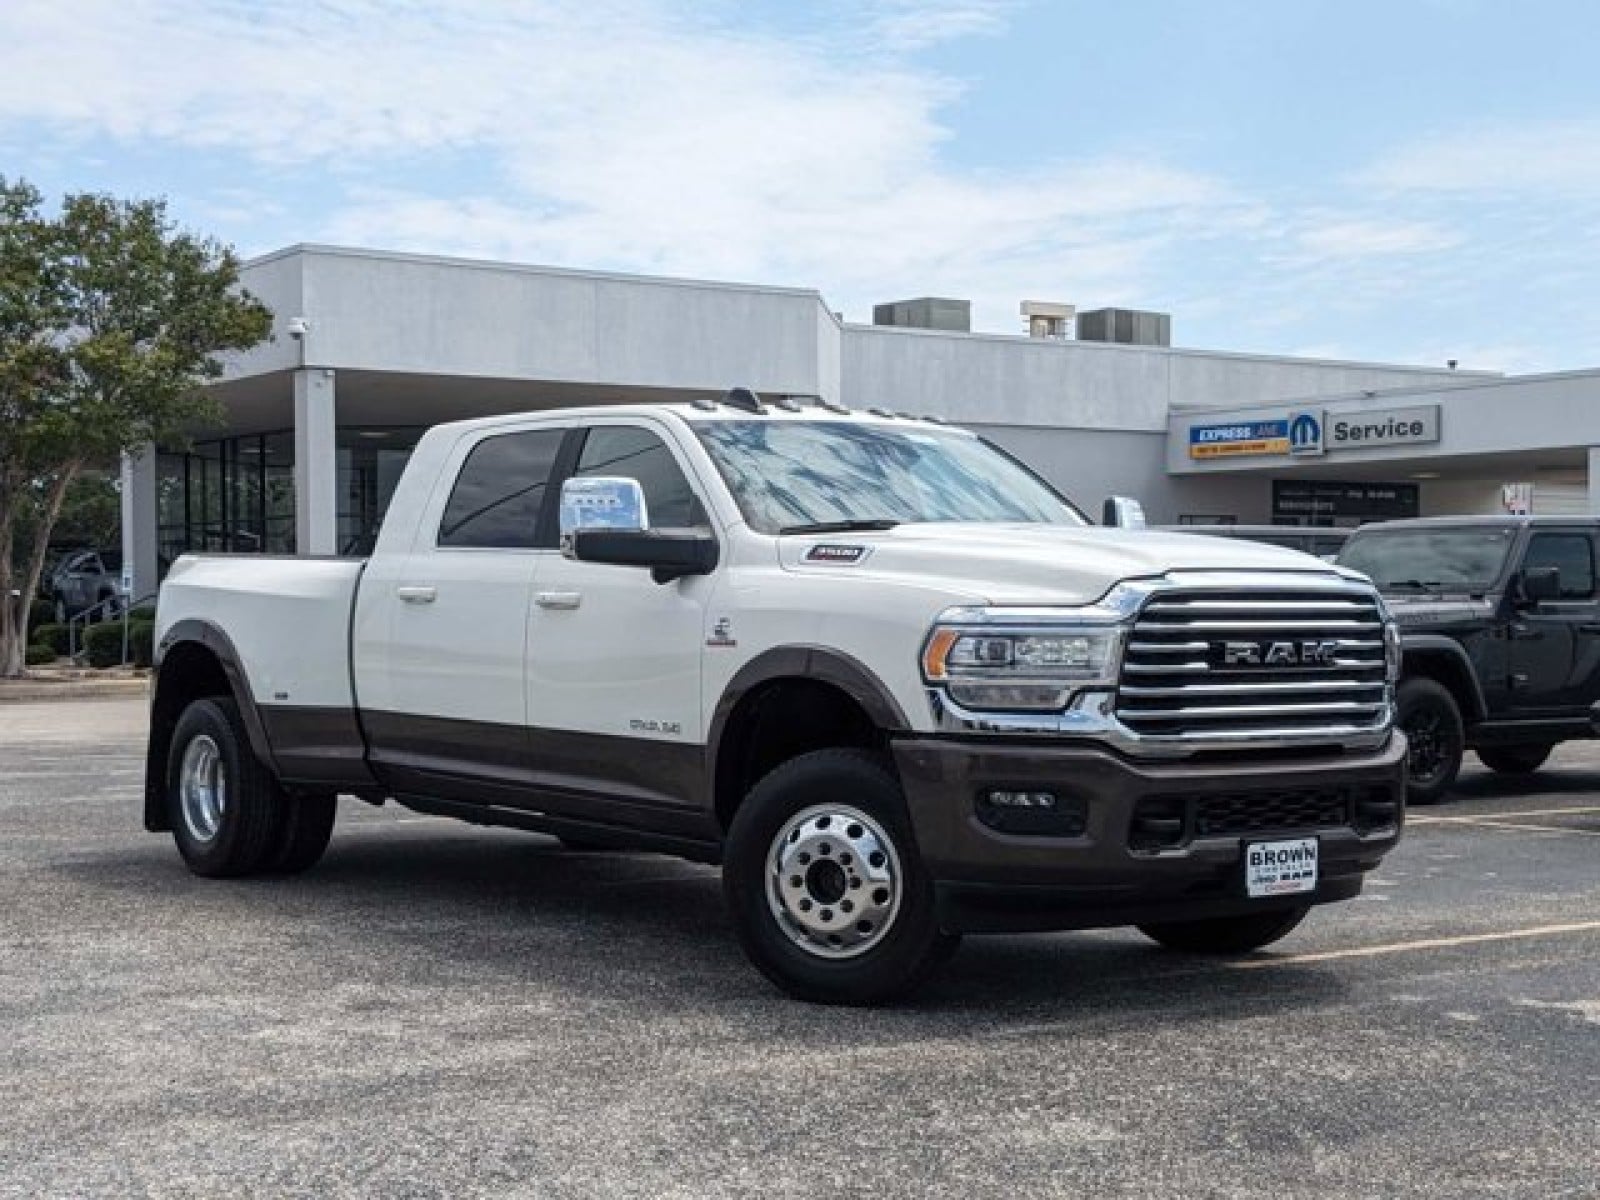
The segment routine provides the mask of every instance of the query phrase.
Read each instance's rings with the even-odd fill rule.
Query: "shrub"
[[[152,666],[155,622],[152,614],[145,615],[149,610],[142,610],[129,619],[129,653],[131,662],[136,666],[147,667]]]
[[[30,666],[48,665],[56,661],[58,656],[52,645],[39,643],[31,643],[25,649],[25,665]]]
[[[119,621],[102,623],[86,626],[82,636],[82,647],[89,665],[96,668],[105,668],[120,665],[122,661],[123,639],[123,624]]]
[[[45,623],[34,628],[30,638],[31,643],[50,646],[59,657],[69,654],[69,627],[63,624]]]

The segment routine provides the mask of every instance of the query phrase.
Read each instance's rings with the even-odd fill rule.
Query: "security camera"
[[[289,319],[287,323],[287,331],[289,336],[297,340],[303,339],[310,330],[311,326],[309,321],[303,316],[296,316]]]

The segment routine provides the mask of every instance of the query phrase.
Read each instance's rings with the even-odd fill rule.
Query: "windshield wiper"
[[[1441,581],[1428,581],[1412,579],[1392,580],[1387,582],[1389,587],[1406,588],[1431,592],[1441,589],[1446,585]]]
[[[870,518],[817,522],[796,524],[782,527],[778,531],[780,535],[867,531],[892,529],[900,524],[900,520],[889,518]]]

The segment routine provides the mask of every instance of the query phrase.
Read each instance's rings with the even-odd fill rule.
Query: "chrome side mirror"
[[[1141,503],[1135,498],[1123,496],[1109,496],[1104,502],[1102,512],[1102,523],[1107,526],[1134,529],[1146,528],[1147,522]]]
[[[595,529],[622,532],[643,532],[649,528],[647,505],[640,485],[636,479],[620,477],[569,478],[562,486],[559,511],[559,529],[562,554],[573,557],[573,535],[581,530]]]

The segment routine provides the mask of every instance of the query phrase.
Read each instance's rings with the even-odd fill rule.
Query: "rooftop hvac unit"
[[[1171,319],[1169,314],[1157,312],[1114,308],[1106,308],[1080,313],[1077,318],[1077,340],[1164,347],[1171,345]]]
[[[1065,340],[1071,339],[1075,305],[1037,301],[1023,301],[1020,306],[1020,313],[1027,321],[1028,333],[1030,337],[1046,339]]]

